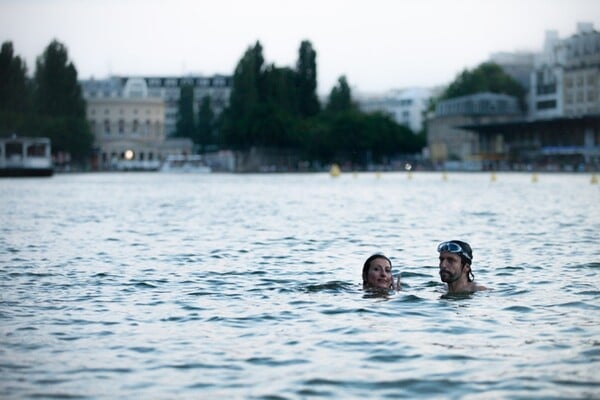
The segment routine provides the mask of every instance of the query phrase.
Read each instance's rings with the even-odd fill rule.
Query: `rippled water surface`
[[[541,175],[535,184],[529,174],[498,174],[494,183],[487,174],[429,173],[350,174],[333,179],[327,174],[235,175],[121,174],[57,175],[49,179],[0,179],[0,398],[237,398],[241,399],[368,398],[600,398],[600,186],[590,184],[590,175]],[[493,289],[468,296],[447,297],[437,274],[437,242],[454,238],[466,240],[473,246],[475,280]],[[378,295],[361,290],[362,261],[377,250],[389,255],[404,284],[401,292]]]

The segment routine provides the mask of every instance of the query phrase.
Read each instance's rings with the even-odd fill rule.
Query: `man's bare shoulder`
[[[487,287],[474,282],[471,283],[471,288],[470,288],[473,292],[478,291],[482,291],[491,290],[491,289]]]

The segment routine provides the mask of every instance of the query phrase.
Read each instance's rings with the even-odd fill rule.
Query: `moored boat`
[[[38,176],[52,176],[54,171],[51,153],[51,142],[49,138],[35,137],[21,137],[14,135],[8,138],[0,138],[0,177],[15,177]]]
[[[207,165],[203,156],[199,155],[168,155],[165,159],[160,169],[161,172],[172,172],[195,173],[208,173],[212,172],[211,167]]]

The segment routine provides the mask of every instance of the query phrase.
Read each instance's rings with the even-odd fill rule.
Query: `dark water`
[[[487,174],[449,174],[447,181],[436,173],[399,174],[344,174],[335,180],[326,175],[167,175],[141,174],[57,175],[50,179],[0,179],[0,398],[232,398],[245,399],[364,398],[600,398],[600,186],[590,184],[590,175],[540,175],[537,184],[526,174],[498,174],[494,183]],[[435,247],[439,241],[454,238],[468,240],[474,248],[474,270],[477,281],[494,289],[469,296],[447,297],[437,275]],[[402,277],[404,291],[383,296],[364,292],[359,283],[363,259],[379,250],[393,258],[394,272]]]

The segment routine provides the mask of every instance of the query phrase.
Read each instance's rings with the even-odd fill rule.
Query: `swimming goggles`
[[[468,259],[470,260],[472,259],[464,250],[458,243],[449,241],[450,242],[443,242],[438,245],[437,250],[439,252],[447,252],[454,253],[462,255]]]

